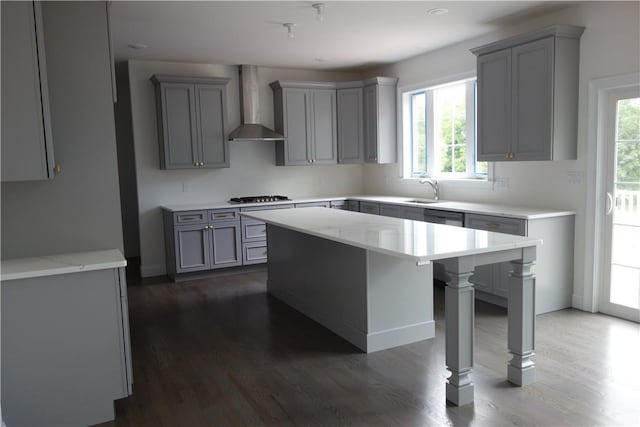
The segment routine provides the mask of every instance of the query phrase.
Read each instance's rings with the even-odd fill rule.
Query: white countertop
[[[118,249],[64,254],[14,259],[6,259],[0,261],[0,280],[5,281],[71,273],[125,267],[127,264],[125,259]]]
[[[543,242],[538,239],[452,226],[415,221],[326,208],[308,208],[304,209],[284,209],[244,212],[240,214],[285,228],[361,248],[391,255],[413,259],[418,264],[426,264],[435,260],[539,245]]]
[[[556,211],[548,209],[531,208],[487,203],[472,203],[453,201],[425,199],[413,197],[398,196],[355,195],[357,196],[329,196],[294,199],[287,201],[268,203],[254,203],[238,204],[221,201],[202,202],[178,205],[165,205],[160,208],[172,212],[228,208],[237,208],[288,204],[351,199],[349,200],[367,201],[430,209],[480,214],[529,220],[571,215],[575,215],[575,211]],[[419,200],[427,203],[410,202],[413,200]]]

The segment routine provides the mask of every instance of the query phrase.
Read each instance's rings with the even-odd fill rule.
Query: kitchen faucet
[[[428,184],[432,187],[434,195],[434,200],[439,200],[439,193],[438,180],[422,179],[418,182],[421,184]]]

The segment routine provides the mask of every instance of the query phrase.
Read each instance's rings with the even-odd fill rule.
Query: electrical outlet
[[[184,193],[190,192],[190,184],[188,182],[184,182],[183,184],[182,182],[182,192],[186,192]]]
[[[567,174],[567,179],[569,184],[579,184],[582,182],[583,178],[583,173],[580,171],[568,171]]]
[[[505,189],[509,187],[509,179],[506,177],[496,177],[494,180],[494,188],[505,188]]]

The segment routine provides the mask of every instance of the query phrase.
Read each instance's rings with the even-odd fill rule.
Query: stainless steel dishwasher
[[[425,209],[425,221],[427,222],[450,225],[463,227],[464,222],[464,213],[460,212],[455,212],[438,210],[434,209]]]
[[[428,222],[449,225],[463,227],[464,223],[464,213],[438,210],[432,209],[425,209],[425,221]],[[434,263],[433,268],[433,275],[434,279],[443,282],[449,280],[443,265],[439,263]]]

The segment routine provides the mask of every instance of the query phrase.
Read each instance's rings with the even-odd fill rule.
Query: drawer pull
[[[496,229],[500,228],[500,224],[494,223],[489,223],[488,222],[487,227],[492,229]]]
[[[226,212],[224,213],[214,213],[214,218],[218,219],[225,218],[231,218],[235,217],[235,213],[233,212]]]
[[[180,216],[180,220],[185,221],[201,220],[201,216],[197,215],[188,215],[186,216]]]

